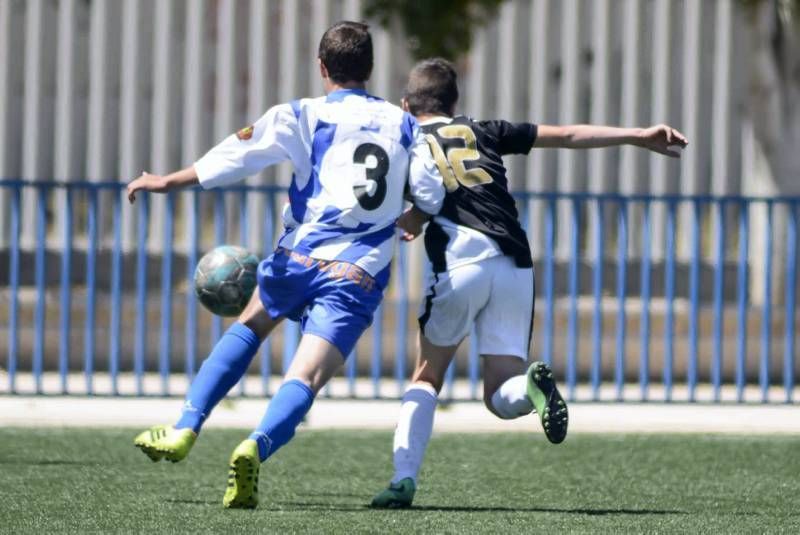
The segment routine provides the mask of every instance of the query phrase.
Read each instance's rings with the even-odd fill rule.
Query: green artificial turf
[[[374,493],[382,489],[390,477],[391,434],[386,432],[328,431],[302,432],[261,469],[261,504],[256,511],[224,510],[220,505],[226,482],[228,455],[246,432],[207,430],[188,459],[180,464],[153,463],[131,445],[136,430],[56,429],[0,429],[0,533],[105,532],[196,533],[316,532],[321,533],[477,533],[563,532],[800,533],[800,437],[660,435],[574,435],[559,447],[548,444],[540,434],[443,434],[433,438],[412,510],[376,511],[366,507]]]

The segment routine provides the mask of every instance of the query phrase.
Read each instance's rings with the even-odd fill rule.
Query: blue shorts
[[[383,292],[372,276],[358,266],[346,262],[319,260],[279,247],[273,254],[259,264],[257,275],[259,296],[271,318],[285,317],[301,323],[303,333],[319,336],[334,345],[346,359],[351,352],[359,338],[372,322],[374,313],[381,301]]]

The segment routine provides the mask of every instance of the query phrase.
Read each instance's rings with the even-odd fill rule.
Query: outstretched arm
[[[164,176],[151,174],[144,172],[137,178],[128,184],[127,191],[128,198],[131,204],[135,201],[136,192],[143,191],[165,193],[171,190],[190,186],[198,184],[199,180],[193,165],[179,171]]]
[[[667,125],[660,124],[645,128],[623,128],[593,125],[575,125],[561,126],[539,125],[534,147],[549,148],[578,148],[582,149],[606,147],[622,145],[632,145],[644,148],[672,157],[679,157],[680,153],[671,147],[685,147],[688,143],[687,139],[678,131]]]
[[[256,173],[266,167],[291,159],[290,154],[302,154],[305,149],[300,135],[297,117],[290,104],[281,104],[272,107],[255,123],[226,138],[198,160],[191,166],[165,176],[155,175],[145,172],[129,184],[127,190],[129,201],[134,203],[136,191],[163,192],[198,184],[207,189],[231,184]]]

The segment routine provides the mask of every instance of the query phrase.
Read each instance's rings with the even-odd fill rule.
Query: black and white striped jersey
[[[429,223],[425,233],[425,247],[434,272],[441,272],[453,267],[500,255],[511,256],[517,267],[532,267],[531,253],[526,234],[521,225],[513,196],[509,193],[507,176],[502,156],[509,154],[527,154],[534,144],[537,134],[537,125],[528,123],[510,123],[506,121],[476,121],[464,116],[440,117],[421,123],[421,129],[425,134],[444,181],[446,193],[441,210]]]

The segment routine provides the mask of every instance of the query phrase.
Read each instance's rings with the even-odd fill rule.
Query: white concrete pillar
[[[214,130],[216,143],[245,126],[237,120],[236,107],[236,92],[239,82],[237,74],[236,35],[237,31],[236,18],[236,0],[221,0],[217,6],[216,79],[215,110]],[[239,242],[239,233],[234,231],[238,228],[238,208],[239,198],[235,195],[227,195],[225,204],[226,216],[226,241]]]
[[[119,130],[120,152],[117,174],[120,181],[128,182],[140,175],[142,171],[148,170],[148,144],[145,136],[149,125],[147,118],[147,105],[146,96],[152,86],[147,67],[151,59],[143,30],[145,5],[137,0],[124,0],[122,7],[122,17],[124,21],[121,28],[120,89],[120,126]],[[135,211],[129,203],[123,202],[121,218],[123,251],[129,252],[134,249],[136,241],[134,215]]]
[[[623,50],[621,109],[621,124],[627,127],[641,126],[642,122],[642,96],[643,92],[642,61],[642,46],[626,46],[631,43],[639,43],[643,41],[642,32],[643,22],[642,3],[637,0],[626,0],[623,6]],[[643,164],[645,154],[640,148],[632,146],[622,146],[620,153],[620,191],[625,194],[648,193],[649,185]],[[628,236],[629,252],[634,257],[641,253],[641,227],[640,222],[643,216],[643,204],[634,203],[629,206],[629,232]]]
[[[305,64],[308,58],[301,58],[298,53],[297,37],[300,32],[299,10],[299,4],[293,0],[282,0],[282,17],[280,29],[280,47],[279,70],[280,74],[279,97],[280,102],[286,102],[304,96],[299,94],[299,88],[297,66]],[[284,186],[288,186],[291,180],[292,168],[287,162],[279,166],[277,174],[278,178],[278,183]]]
[[[177,146],[178,141],[175,135],[178,125],[177,119],[178,103],[183,97],[174,89],[179,86],[181,64],[177,57],[176,34],[178,26],[177,3],[172,0],[161,0],[155,3],[154,17],[153,44],[154,50],[152,67],[153,79],[153,90],[150,131],[150,166],[153,173],[162,174],[174,171],[178,163],[173,156],[175,154],[172,148]],[[163,230],[166,219],[166,197],[162,195],[151,195],[148,247],[152,252],[160,252],[164,245]]]
[[[211,79],[209,75],[208,42],[207,19],[206,15],[209,5],[208,0],[193,0],[186,5],[186,29],[183,60],[184,64],[183,89],[184,99],[182,121],[182,165],[189,165],[201,157],[208,148],[216,141],[214,132],[211,132],[206,121],[206,102],[209,92],[208,86]]]
[[[702,44],[701,33],[703,29],[703,12],[701,0],[685,0],[683,15],[683,70],[682,79],[683,123],[684,133],[693,145],[690,150],[685,151],[681,159],[681,193],[689,195],[698,194],[699,168],[699,151],[702,145],[698,140],[700,132],[701,55],[698,53]],[[687,261],[691,253],[691,238],[692,210],[689,205],[684,205],[680,208],[678,225],[680,229],[677,240],[678,257]]]
[[[371,32],[373,37],[374,59],[374,67],[370,84],[373,93],[377,96],[392,101],[392,94],[396,94],[402,89],[392,86],[392,69],[394,65],[393,57],[397,51],[393,49],[394,45],[392,37],[389,31],[378,25],[371,27]],[[395,103],[399,105],[399,98]],[[318,72],[315,78],[319,79]]]
[[[42,129],[47,122],[44,117],[52,117],[52,106],[48,105],[47,85],[48,71],[53,66],[51,45],[46,11],[48,7],[43,0],[32,0],[26,3],[25,38],[24,56],[25,62],[23,122],[21,131],[22,141],[22,178],[31,181],[48,181],[51,177],[52,141],[48,140]],[[22,214],[20,243],[22,248],[32,250],[35,246],[37,193],[32,190],[24,190],[21,205]]]
[[[247,100],[247,121],[252,123],[265,113],[275,96],[268,78],[271,58],[269,46],[269,34],[272,28],[269,23],[269,4],[261,0],[252,0],[250,4],[249,19],[249,29],[248,62],[249,80]],[[255,195],[250,194],[248,198],[248,207],[252,227],[248,246],[259,256],[264,248],[264,239],[272,243],[273,236],[263,236],[263,219],[265,215],[266,198],[261,194]],[[272,172],[267,170],[252,178],[248,183],[255,184],[264,184],[268,183],[267,175]]]
[[[309,68],[308,74],[309,78],[309,89],[308,96],[321,96],[323,93],[323,86],[318,63],[317,58],[319,42],[324,32],[331,25],[331,3],[326,0],[311,0],[311,20],[308,37],[309,37],[310,54],[307,61]],[[372,27],[373,43],[375,50],[375,71],[373,71],[373,84],[377,73],[376,73],[381,67],[381,63],[378,58],[378,40],[383,30],[378,26]],[[377,96],[383,96],[379,91]]]
[[[496,80],[497,86],[496,104],[497,118],[509,121],[526,120],[518,98],[520,92],[519,81],[523,75],[520,71],[521,64],[518,60],[519,56],[517,51],[520,38],[518,29],[518,19],[521,9],[517,0],[513,0],[503,4],[500,10],[498,23],[497,74]],[[525,185],[523,172],[525,163],[519,156],[508,156],[503,158],[507,171],[510,189],[524,189]]]
[[[88,59],[89,89],[87,119],[86,178],[93,182],[117,180],[120,145],[119,140],[119,113],[120,59],[119,55],[121,24],[121,4],[117,2],[100,2],[92,4],[89,10],[90,16]],[[111,207],[110,192],[104,191],[99,194],[97,221],[98,229],[98,240],[102,241],[110,238]]]
[[[206,104],[210,91],[209,87],[211,80],[209,65],[209,50],[211,46],[207,29],[207,13],[210,5],[207,0],[193,0],[186,4],[184,49],[183,53],[184,73],[182,83],[183,106],[181,136],[182,141],[181,154],[181,166],[191,165],[201,157],[211,146],[216,141],[210,118],[211,113]],[[182,194],[180,202],[180,210],[185,221],[189,221],[192,199],[192,194]],[[182,250],[188,252],[190,244],[190,225],[187,224],[179,245]]]
[[[732,122],[732,79],[733,0],[717,0],[715,8],[715,19],[714,28],[715,32],[713,78],[711,145],[711,193],[715,195],[726,195],[736,193],[735,188],[738,182],[733,175],[731,146]],[[715,236],[727,236],[726,250],[731,250],[734,241],[731,237],[736,220],[732,217],[735,212],[727,210],[721,220],[714,216]],[[776,212],[776,236],[783,236],[785,231],[785,215],[779,206]],[[783,276],[784,270],[778,269],[773,285],[778,292],[782,296]],[[776,243],[776,259],[784,259],[785,240],[778,239]],[[723,221],[722,228],[716,228],[719,221]]]
[[[535,0],[531,10],[529,25],[532,29],[530,44],[530,56],[531,64],[527,84],[529,116],[528,120],[535,123],[547,123],[550,108],[551,96],[548,90],[550,47],[552,0]],[[534,151],[529,154],[526,164],[527,172],[526,187],[532,191],[550,191],[554,186],[554,181],[547,171],[546,161],[548,151]],[[529,236],[531,240],[533,257],[538,259],[544,255],[543,231],[545,218],[545,205],[540,201],[532,201],[529,205]]]
[[[116,169],[118,141],[117,117],[113,112],[111,101],[117,89],[117,58],[119,17],[117,11],[118,5],[113,2],[97,2],[92,4],[90,12],[89,59],[89,91],[87,137],[87,179],[94,181],[109,180],[115,173]]]
[[[611,46],[611,9],[610,0],[599,0],[592,2],[591,19],[591,41],[593,61],[591,75],[591,98],[590,121],[594,124],[609,124],[611,99],[610,84]],[[590,150],[588,154],[588,176],[587,190],[597,194],[609,191],[616,178],[610,171],[609,150]],[[611,223],[610,209],[604,206],[605,228],[610,231],[613,227]],[[596,245],[594,232],[587,234],[588,251],[595,251]],[[589,222],[596,221],[597,214],[596,205],[590,204],[588,214]]]
[[[22,55],[19,51],[23,48],[24,6],[10,0],[0,0],[0,179],[21,179],[19,154],[21,145],[20,133],[22,116],[20,99],[23,91]],[[0,188],[0,249],[9,243],[10,215],[9,191]]]
[[[731,167],[730,163],[731,157],[730,147],[731,127],[731,85],[733,14],[733,0],[717,0],[715,16],[714,76],[712,106],[712,126],[711,130],[712,146],[711,156],[712,160],[712,167],[711,190],[715,195],[723,195],[732,193],[734,182],[730,175]]]
[[[344,0],[342,18],[345,20],[360,22],[363,20],[362,9],[362,5],[361,0]]]
[[[623,126],[629,127],[638,126],[641,90],[640,73],[641,69],[640,62],[640,46],[630,46],[640,42],[640,34],[642,22],[641,9],[641,3],[637,0],[625,0],[623,11],[622,84],[621,103],[621,121]],[[637,147],[626,146],[622,148],[620,167],[620,190],[624,193],[635,193],[644,190],[641,183],[642,178],[638,172],[638,161],[641,152]]]
[[[610,83],[609,78],[609,71],[611,59],[610,26],[611,11],[610,0],[597,0],[592,3],[592,54],[593,60],[591,80],[591,122],[595,124],[609,124]],[[588,189],[596,193],[607,191],[611,181],[609,176],[608,159],[608,150],[594,150],[589,153]]]
[[[562,5],[561,44],[562,70],[559,110],[559,122],[565,125],[579,122],[578,102],[580,86],[579,82],[580,54],[579,39],[575,38],[580,34],[580,4],[578,0],[563,0]],[[564,192],[577,192],[583,189],[578,175],[577,164],[578,153],[570,149],[558,149],[558,190]],[[571,203],[562,201],[558,203],[557,212],[558,221],[556,243],[556,253],[559,259],[567,259],[570,255],[570,235],[574,230],[570,224],[572,209]]]
[[[487,28],[481,28],[476,33],[474,38],[472,51],[469,57],[469,64],[467,78],[463,85],[467,90],[466,95],[461,96],[461,106],[465,111],[467,115],[479,120],[485,119],[485,86],[487,75],[488,33]]]
[[[235,87],[238,81],[236,77],[236,50],[235,43],[236,33],[235,0],[220,0],[218,4],[217,17],[216,69],[216,85],[214,132],[217,143],[244,125],[235,124]]]
[[[671,20],[672,0],[656,0],[653,16],[653,51],[652,62],[653,80],[651,98],[651,123],[670,123],[670,94],[673,77],[671,65],[673,44]],[[650,188],[653,193],[659,194],[674,193],[677,189],[671,179],[670,167],[677,165],[662,154],[651,153],[649,157],[650,177],[651,183]],[[664,258],[665,246],[667,209],[665,204],[657,203],[653,206],[651,224],[653,234],[652,245],[652,254],[655,261]]]
[[[80,58],[76,57],[77,47],[77,16],[78,0],[63,0],[59,3],[58,20],[58,43],[56,53],[56,82],[54,160],[54,177],[60,181],[80,179],[82,159],[76,150],[77,142],[78,119],[77,95],[78,71],[77,64]]]

